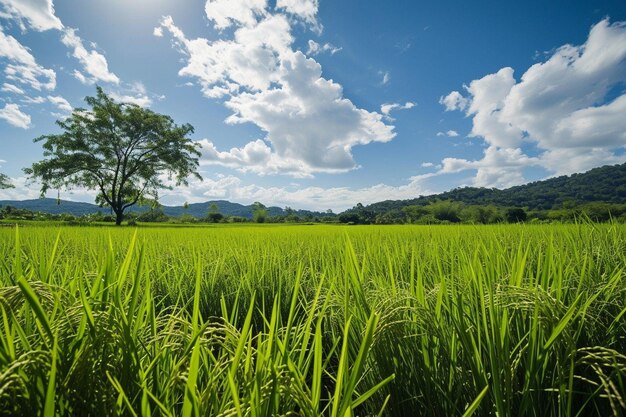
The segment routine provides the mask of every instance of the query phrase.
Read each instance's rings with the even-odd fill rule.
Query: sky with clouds
[[[99,86],[117,101],[131,102],[172,116],[177,123],[191,123],[196,129],[191,138],[202,145],[200,170],[204,180],[192,180],[187,187],[161,193],[164,205],[222,199],[238,202],[340,211],[355,205],[390,199],[406,199],[467,185],[500,188],[626,161],[626,1],[504,1],[489,0],[470,5],[464,0],[434,2],[349,0],[90,0],[0,0],[0,171],[11,177],[16,189],[0,190],[0,199],[37,198],[39,185],[28,182],[21,170],[43,157],[41,145],[32,141],[40,135],[60,132],[54,121],[65,117]],[[94,202],[93,190],[61,190],[61,198]]]

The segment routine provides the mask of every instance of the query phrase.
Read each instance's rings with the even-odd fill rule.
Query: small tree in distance
[[[186,136],[194,131],[190,124],[176,125],[170,117],[130,103],[116,103],[98,86],[96,96],[84,98],[91,110],[75,109],[67,119],[57,121],[57,125],[64,131],[60,134],[42,136],[33,140],[43,144],[45,158],[24,170],[32,179],[39,179],[42,183],[41,191],[42,197],[49,188],[66,188],[83,187],[98,190],[97,203],[110,206],[115,214],[117,226],[122,223],[125,210],[138,203],[158,200],[158,190],[171,188],[165,182],[173,180],[176,185],[188,185],[187,178],[191,175],[201,179],[197,171],[200,146]]]
[[[259,202],[255,202],[252,209],[253,213],[253,221],[257,223],[263,223],[266,221],[267,217],[267,209],[263,204]]]
[[[209,205],[209,209],[207,217],[208,221],[213,222],[211,223],[216,223],[220,222],[223,218],[224,217],[219,211],[219,209],[216,203],[212,203]]]

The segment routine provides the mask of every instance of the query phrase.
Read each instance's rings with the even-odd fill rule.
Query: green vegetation
[[[9,179],[5,174],[0,173],[0,189],[13,188],[14,188]]]
[[[375,215],[401,209],[406,206],[417,205],[424,206],[438,200],[450,200],[468,205],[492,205],[500,207],[523,207],[531,211],[538,211],[555,209],[572,205],[578,206],[593,202],[620,204],[626,203],[626,164],[610,166],[604,166],[582,173],[558,177],[504,189],[467,187],[454,189],[443,193],[427,196],[421,196],[412,200],[384,201],[365,207]]]
[[[371,415],[400,416],[626,416],[626,225],[604,224],[540,225],[360,227],[250,225],[239,227],[154,228],[0,228],[0,415],[17,416],[123,415],[128,416],[358,416]]]
[[[171,117],[159,114],[134,104],[115,102],[98,86],[96,97],[86,97],[85,101],[92,109],[75,109],[70,116],[56,122],[64,133],[40,136],[34,142],[43,142],[44,159],[23,170],[32,178],[42,180],[41,193],[43,197],[49,188],[63,188],[84,187],[98,192],[96,202],[102,206],[107,205],[115,214],[116,225],[121,225],[126,210],[136,204],[158,202],[158,190],[170,188],[164,177],[177,185],[187,185],[187,177],[193,175],[201,179],[197,171],[200,145],[186,136],[194,132],[191,124],[175,125]]]
[[[247,206],[222,200],[204,203],[185,204],[178,207],[136,207],[129,207],[127,218],[135,221],[193,223],[244,222],[249,221],[269,223],[290,223],[313,222],[359,224],[429,224],[452,223],[484,224],[530,222],[575,222],[585,218],[599,223],[614,220],[622,222],[626,220],[626,164],[593,169],[585,173],[555,178],[503,190],[466,187],[439,194],[402,201],[385,201],[365,206],[359,204],[337,216],[330,210],[322,212],[275,207],[266,207],[258,202]],[[0,205],[31,211],[30,217],[46,218],[44,213],[80,216],[103,216],[101,207],[85,203],[62,201],[58,204],[54,198],[22,201],[0,201]],[[144,214],[156,209],[156,213]]]

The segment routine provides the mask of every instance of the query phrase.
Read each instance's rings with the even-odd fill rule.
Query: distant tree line
[[[571,201],[566,202],[556,209],[541,210],[518,207],[500,207],[493,205],[466,204],[461,202],[450,200],[436,200],[424,205],[408,205],[401,208],[378,212],[360,204],[338,215],[339,223],[356,224],[448,224],[457,223],[480,224],[511,223],[529,222],[536,223],[561,222],[571,222],[586,219],[596,222],[605,222],[611,219],[622,222],[626,222],[626,204],[597,202],[578,204]]]
[[[127,224],[134,225],[141,223],[198,224],[235,223],[333,223],[358,225],[363,224],[485,224],[529,222],[534,223],[573,222],[583,220],[598,222],[616,221],[626,223],[626,204],[597,202],[578,204],[571,201],[566,202],[556,209],[542,210],[531,210],[520,207],[500,207],[493,205],[483,205],[467,204],[450,200],[437,200],[425,205],[411,205],[389,211],[378,213],[360,204],[340,214],[335,214],[329,211],[320,215],[311,214],[301,215],[287,206],[280,215],[269,215],[266,207],[260,203],[255,203],[252,218],[234,215],[223,215],[214,203],[209,205],[206,215],[201,217],[194,216],[186,213],[179,216],[169,216],[157,205],[144,212],[131,212],[126,215]],[[11,221],[59,221],[71,224],[83,225],[105,223],[115,223],[116,219],[114,215],[102,212],[77,216],[70,214],[54,214],[21,209],[10,206],[0,206],[0,220]]]

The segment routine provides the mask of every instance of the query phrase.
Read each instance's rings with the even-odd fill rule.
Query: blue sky
[[[96,83],[119,101],[131,101],[195,126],[193,138],[202,144],[201,172],[205,180],[160,195],[164,204],[226,199],[233,201],[336,211],[385,199],[404,199],[467,185],[499,188],[626,161],[626,3],[622,1],[430,2],[403,1],[325,0],[105,0],[0,0],[0,171],[10,176],[17,188],[0,191],[0,200],[38,197],[38,184],[28,183],[21,170],[42,157],[41,145],[31,140],[43,134],[59,132],[54,122],[83,104],[83,97],[94,94]],[[62,198],[93,202],[93,190],[61,190]]]

